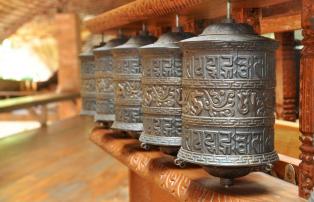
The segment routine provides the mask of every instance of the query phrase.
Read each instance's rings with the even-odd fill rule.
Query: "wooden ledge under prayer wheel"
[[[236,179],[236,183],[232,187],[226,188],[220,185],[220,179],[209,175],[206,171],[201,168],[196,166],[192,167],[180,168],[176,167],[173,163],[174,158],[159,151],[146,151],[140,148],[140,143],[137,139],[125,138],[124,135],[112,130],[98,129],[94,129],[89,138],[100,147],[129,168],[130,172],[130,201],[187,201],[259,201],[263,202],[268,201],[282,201],[287,202],[291,201],[296,202],[305,200],[298,197],[298,187],[294,185],[261,172],[254,172],[246,176]]]

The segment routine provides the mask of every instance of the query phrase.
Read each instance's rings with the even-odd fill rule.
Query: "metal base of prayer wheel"
[[[115,120],[115,116],[114,114],[112,115],[107,115],[97,114],[96,112],[95,117],[95,121],[106,122],[113,122],[114,118]]]
[[[113,126],[112,124],[112,129],[116,129],[125,131],[136,132],[134,133],[139,132],[139,133],[141,132],[143,128],[143,124],[141,123],[129,123],[114,121]]]
[[[278,160],[278,154],[274,151],[269,153],[261,154],[237,156],[235,155],[209,155],[197,153],[185,150],[181,148],[178,154],[178,159],[191,163],[201,165],[210,175],[221,178],[226,179],[233,179],[239,177],[245,176],[251,172],[258,171],[262,171],[262,172],[271,170],[272,163]]]
[[[169,146],[180,147],[181,143],[181,137],[172,137],[158,136],[148,135],[144,133],[142,133],[140,139],[139,139],[141,142],[153,145],[165,146]]]
[[[91,111],[83,110],[80,112],[80,115],[87,116],[94,116],[95,115],[95,111]]]

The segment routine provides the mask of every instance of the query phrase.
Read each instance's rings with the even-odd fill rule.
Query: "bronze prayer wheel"
[[[112,78],[113,77],[112,72],[112,58],[111,49],[126,42],[127,38],[122,35],[117,38],[111,40],[104,45],[98,48],[94,49],[95,63],[96,68],[95,72],[96,82],[96,109],[95,120],[97,121],[106,122],[110,123],[114,121],[115,117],[114,110],[114,90]]]
[[[126,131],[131,131],[134,136],[138,136],[138,132],[142,131],[143,127],[142,120],[142,113],[141,106],[142,102],[141,79],[141,72],[142,74],[140,57],[138,48],[145,45],[153,43],[156,39],[152,36],[150,36],[147,32],[143,31],[138,35],[131,38],[124,44],[116,47],[112,49],[113,59],[113,79],[115,86],[114,94],[115,96],[115,120],[111,128]]]
[[[81,56],[79,56],[81,64],[80,63],[81,84],[82,109],[80,114],[83,115],[94,116],[95,112],[96,101],[95,96],[96,96],[95,73],[95,69],[94,56],[92,52],[90,51],[91,52],[86,52],[79,55]]]
[[[183,59],[182,98],[183,102],[182,115],[182,146],[178,154],[178,159],[188,162],[202,165],[210,174],[221,178],[221,182],[226,185],[231,184],[233,178],[243,176],[253,171],[262,171],[269,168],[278,158],[277,154],[274,149],[274,137],[275,75],[275,50],[278,44],[273,40],[257,35],[249,25],[234,23],[231,19],[221,23],[208,26],[201,35],[180,42],[183,52]]]
[[[143,111],[143,131],[140,137],[140,141],[143,143],[141,147],[148,149],[150,145],[160,146],[161,150],[169,154],[176,154],[181,145],[181,90],[182,62],[182,53],[178,44],[179,41],[194,36],[194,34],[183,32],[180,29],[175,32],[171,32],[164,34],[153,44],[147,45],[140,48],[140,52],[142,63],[142,83],[143,101],[142,105]]]

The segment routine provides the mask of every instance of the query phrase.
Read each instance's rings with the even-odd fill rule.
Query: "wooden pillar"
[[[56,14],[55,18],[56,32],[56,37],[58,44],[59,61],[58,78],[58,92],[80,92],[80,78],[79,65],[80,65],[78,57],[80,50],[80,37],[79,20],[76,14],[72,13],[63,13],[59,14]],[[59,118],[65,118],[73,115],[79,113],[79,107],[74,105],[71,102],[59,103]]]
[[[55,18],[56,27],[57,31],[57,35],[59,58],[58,83],[58,90],[62,92],[70,91],[74,91],[79,92],[80,86],[79,65],[80,65],[78,57],[80,50],[80,40],[79,23],[77,15],[72,13],[67,13],[63,14],[57,14]]]
[[[294,44],[294,32],[292,31],[287,32],[275,33],[275,38],[278,42],[279,46],[276,52],[276,113],[278,117],[288,121],[295,121],[297,116],[296,103],[297,103],[296,80],[297,76],[295,59]]]
[[[300,138],[302,144],[300,148],[301,152],[300,158],[302,161],[299,167],[299,195],[302,197],[308,198],[313,188],[314,182],[314,148],[313,144],[314,124],[314,0],[302,0],[302,8],[301,21],[303,30],[303,34],[304,38],[302,41],[304,47],[301,54],[300,75],[300,130],[302,134]]]

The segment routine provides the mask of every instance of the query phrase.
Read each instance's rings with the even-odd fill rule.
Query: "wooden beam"
[[[163,16],[174,13],[179,10],[185,8],[191,7],[196,5],[202,2],[204,0],[179,0],[175,1],[153,0],[138,0],[122,6],[104,13],[100,15],[95,18],[91,19],[86,22],[87,27],[94,33],[100,33],[105,30],[110,29],[128,24],[137,21],[145,20],[152,17]]]
[[[143,21],[151,21],[152,18],[155,21],[164,21],[165,18],[173,18],[173,15],[177,13],[184,16],[191,17],[192,15],[195,20],[204,19],[211,20],[220,18],[226,16],[226,2],[219,0],[179,0],[175,1],[165,0],[137,0],[137,1],[127,4],[99,15],[85,22],[86,26],[94,33],[101,33],[111,29],[115,29],[121,27],[126,28],[133,23],[140,23]],[[295,12],[300,12],[299,0],[275,0],[271,1],[267,0],[256,0],[252,1],[242,0],[233,0],[232,5],[233,9],[251,9],[264,8],[263,10],[266,14],[263,25],[264,33],[274,29],[279,30],[274,26],[278,21],[281,22],[285,16],[289,19],[293,19],[293,21],[289,20],[285,20],[284,24],[279,24],[279,29],[288,30],[300,28],[300,14],[299,19],[295,20],[298,16]],[[270,27],[267,30],[267,23],[271,23]],[[291,7],[285,5],[297,5],[295,6]],[[267,12],[269,8],[271,10]]]
[[[282,32],[296,30],[301,29],[301,14],[299,13],[296,14],[286,15],[268,17],[262,18],[260,21],[261,34],[268,33],[278,32]]]

